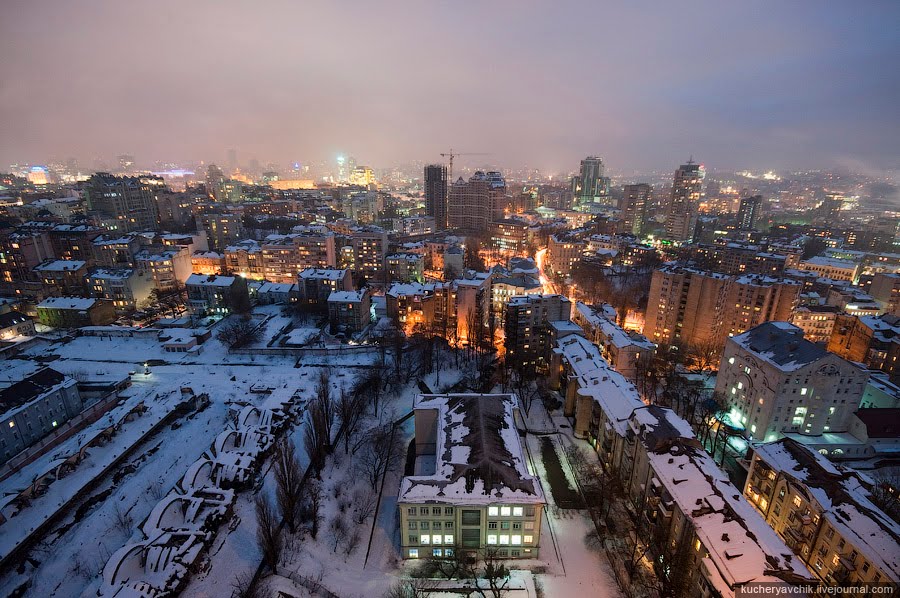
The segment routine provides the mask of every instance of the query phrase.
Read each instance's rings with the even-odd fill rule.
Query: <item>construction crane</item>
[[[439,153],[443,157],[449,157],[448,176],[448,180],[451,185],[453,182],[452,174],[453,172],[453,163],[454,157],[461,156],[477,156],[490,155],[486,153],[474,153],[470,152],[464,153],[456,153],[451,149],[446,153]]]

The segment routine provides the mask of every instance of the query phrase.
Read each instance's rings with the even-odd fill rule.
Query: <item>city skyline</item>
[[[485,160],[555,171],[571,170],[583,156],[599,154],[614,172],[667,170],[690,154],[705,158],[712,168],[791,169],[844,167],[872,174],[896,173],[899,148],[894,105],[899,83],[891,62],[900,47],[890,27],[900,10],[887,2],[811,11],[813,4],[728,6],[699,3],[691,7],[615,8],[571,3],[513,11],[503,5],[481,7],[477,13],[440,6],[421,6],[401,11],[397,5],[302,8],[277,4],[264,13],[226,3],[187,6],[162,3],[123,6],[99,2],[76,5],[45,5],[11,10],[0,26],[8,76],[0,97],[5,142],[0,149],[0,163],[43,162],[53,157],[92,164],[95,156],[136,155],[138,163],[208,161],[225,163],[229,148],[243,160],[285,163],[326,159],[343,151],[375,166],[404,161],[434,161],[450,147],[487,153]]]

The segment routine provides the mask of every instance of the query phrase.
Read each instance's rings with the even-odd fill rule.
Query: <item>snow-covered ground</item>
[[[249,390],[254,385],[294,389],[311,398],[321,368],[327,368],[333,397],[352,386],[358,374],[378,359],[377,352],[293,356],[229,353],[214,335],[198,354],[165,352],[154,337],[80,337],[65,343],[42,342],[25,352],[25,358],[54,358],[50,366],[66,374],[93,377],[124,377],[135,371],[122,411],[143,400],[150,410],[127,425],[106,445],[92,449],[74,473],[50,485],[46,493],[0,527],[0,547],[13,545],[25,530],[52,516],[69,497],[77,495],[12,570],[0,571],[0,596],[22,591],[24,596],[95,596],[103,566],[114,551],[143,537],[138,529],[153,508],[231,420],[229,414],[241,404],[258,402],[262,398]],[[289,544],[280,573],[320,584],[341,597],[382,596],[411,564],[399,560],[396,499],[402,473],[402,464],[374,489],[342,447],[337,449],[322,474],[322,518],[317,539],[299,533]],[[619,594],[604,556],[587,548],[584,541],[592,526],[584,511],[556,508],[547,483],[543,484],[549,504],[543,522],[540,559],[508,563],[534,572],[532,583],[550,597],[579,595],[614,596]],[[255,573],[262,559],[256,544],[255,496],[260,492],[275,496],[269,460],[261,463],[262,484],[238,493],[231,518],[221,525],[182,594],[188,597],[230,597],[237,577]],[[410,412],[415,395],[427,387],[434,392],[446,391],[465,377],[466,365],[457,370],[445,354],[441,371],[413,380],[383,398],[380,414],[367,413],[359,427],[362,431],[380,422],[395,421]],[[86,432],[73,437],[1,484],[0,495],[20,491],[36,472],[75,449]],[[210,396],[209,408],[166,424],[137,443],[138,438],[182,401],[182,386]],[[564,444],[567,431],[535,401],[528,422],[529,430],[550,435],[553,443]],[[258,312],[270,317],[262,348],[291,320],[278,309],[268,307]],[[526,437],[530,468],[544,480],[546,476],[538,435]],[[301,423],[287,431],[305,468],[307,464]],[[412,420],[405,421],[396,431],[404,450],[413,434]],[[11,361],[15,375],[35,369],[35,361]],[[297,588],[296,580],[272,576],[264,583]],[[126,450],[131,452],[108,472],[92,479]],[[367,513],[380,493],[379,510]],[[152,366],[145,375],[146,362],[165,364]],[[309,328],[297,324],[297,336]],[[340,519],[347,531],[336,531]],[[108,423],[105,415],[95,425]]]

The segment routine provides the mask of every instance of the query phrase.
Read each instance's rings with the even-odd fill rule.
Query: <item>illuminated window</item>
[[[498,516],[499,512],[499,511],[498,507],[488,507],[488,515],[491,516]]]
[[[500,535],[499,538],[499,543],[502,545],[507,545],[510,543],[510,539],[509,535]]]
[[[444,538],[444,544],[453,544],[454,540],[454,536],[452,535],[445,535]]]
[[[409,551],[409,558],[418,558],[418,549],[416,548],[410,548]]]
[[[523,516],[523,508],[521,507],[513,507],[512,511],[513,515],[518,517]]]
[[[503,516],[507,516],[507,517],[511,515],[511,508],[507,506],[505,506],[500,508],[500,515]]]
[[[525,544],[529,544],[533,542],[533,535],[524,535],[523,540]]]
[[[426,545],[430,543],[430,535],[426,534],[424,534],[420,536],[420,543],[422,544],[426,544]]]
[[[492,545],[498,544],[497,543],[497,535],[489,534],[487,537],[487,544]]]

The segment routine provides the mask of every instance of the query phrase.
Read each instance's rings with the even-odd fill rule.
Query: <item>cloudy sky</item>
[[[507,167],[527,165],[549,170],[574,168],[583,155],[598,154],[616,171],[669,170],[692,154],[713,168],[789,168],[845,166],[900,171],[900,1],[649,1],[451,1],[107,0],[3,0],[0,13],[0,165],[74,157],[87,163],[129,152],[143,165],[158,160],[224,162],[228,147],[236,149],[241,162],[254,156],[262,162],[314,161],[344,153],[377,167],[407,160],[437,160],[446,148],[490,153],[492,161]]]

